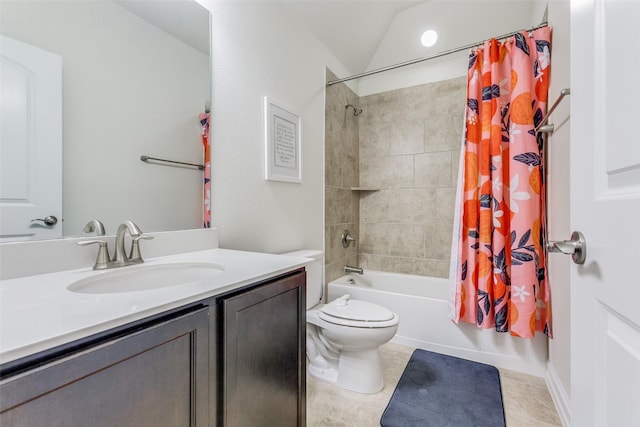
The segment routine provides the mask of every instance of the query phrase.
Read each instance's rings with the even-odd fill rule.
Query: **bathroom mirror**
[[[86,235],[82,229],[89,220],[98,219],[104,223],[107,234],[112,234],[121,222],[133,219],[145,232],[201,228],[203,171],[194,168],[145,163],[139,159],[142,155],[198,164],[202,163],[203,153],[199,116],[210,103],[210,81],[211,77],[209,11],[196,2],[187,0],[28,0],[2,0],[0,28],[1,35],[59,56],[62,64],[62,175],[62,237]]]

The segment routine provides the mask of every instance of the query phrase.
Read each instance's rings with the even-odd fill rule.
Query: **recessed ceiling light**
[[[430,47],[434,45],[436,43],[438,36],[437,32],[433,30],[427,30],[422,34],[421,39],[421,41],[422,45],[426,47]]]

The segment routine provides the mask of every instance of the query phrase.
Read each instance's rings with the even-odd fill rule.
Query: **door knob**
[[[31,222],[41,221],[44,225],[49,226],[53,226],[57,224],[58,220],[56,216],[50,215],[48,216],[47,216],[43,219],[32,219]]]
[[[557,241],[551,241],[547,242],[547,248],[549,252],[561,253],[571,255],[574,263],[579,264],[584,264],[586,257],[586,241],[583,234],[578,231],[574,231],[571,236],[571,240]]]

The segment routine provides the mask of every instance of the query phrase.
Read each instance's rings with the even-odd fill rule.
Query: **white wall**
[[[289,16],[287,10],[277,1],[224,1],[198,0],[212,11],[213,92],[212,113],[212,224],[220,228],[220,247],[277,253],[300,248],[323,248],[324,188],[324,107],[325,66],[344,76],[346,72],[321,43]],[[302,129],[303,183],[296,184],[264,180],[263,96],[268,96],[289,107],[301,117]]]
[[[110,1],[67,1],[2,1],[1,27],[3,34],[62,56],[63,78],[64,235],[82,235],[83,224],[94,218],[103,220],[108,232],[113,233],[118,224],[127,219],[133,220],[145,231],[151,231],[196,228],[201,226],[202,173],[196,170],[147,165],[139,160],[141,154],[200,163],[203,156],[198,117],[208,99],[210,66],[208,57]]]
[[[549,254],[548,269],[552,302],[553,338],[549,340],[549,359],[547,381],[561,418],[565,424],[569,425],[570,375],[570,362],[571,358],[570,337],[571,328],[570,321],[570,257],[559,254]],[[569,144],[570,140],[569,119],[571,96],[565,97],[549,119],[555,126],[555,130],[548,139],[548,227],[550,240],[562,240],[569,239],[571,234],[570,225],[569,169],[570,159]],[[566,0],[550,0],[548,4],[548,20],[553,29],[552,38],[552,55],[549,97],[549,107],[558,98],[561,89],[570,87],[569,37],[570,29],[570,2]]]

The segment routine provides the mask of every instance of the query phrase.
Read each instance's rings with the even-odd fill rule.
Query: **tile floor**
[[[307,376],[307,427],[325,426],[340,427],[372,427],[379,426],[379,420],[414,349],[393,343],[389,343],[381,347],[381,356],[384,368],[385,386],[381,392],[371,395],[363,395],[338,388]],[[512,371],[500,369],[500,374],[507,427],[545,427],[562,425],[543,378],[527,375]]]

